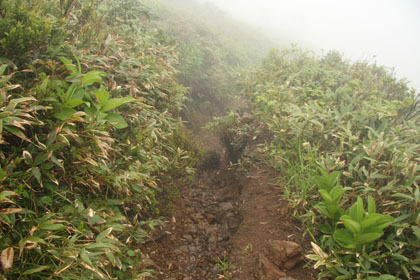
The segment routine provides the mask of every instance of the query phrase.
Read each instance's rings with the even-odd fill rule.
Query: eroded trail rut
[[[202,133],[200,137],[204,149],[216,152],[220,157],[220,164],[199,170],[192,186],[181,191],[181,197],[176,203],[173,216],[169,217],[158,238],[144,246],[143,250],[146,254],[145,258],[150,260],[150,267],[159,273],[149,279],[183,280],[214,279],[314,279],[311,270],[303,268],[303,256],[300,243],[302,243],[302,232],[290,220],[284,210],[284,203],[279,202],[278,196],[281,190],[271,185],[270,181],[277,174],[262,165],[256,165],[248,172],[240,175],[228,165],[224,150],[216,137]]]

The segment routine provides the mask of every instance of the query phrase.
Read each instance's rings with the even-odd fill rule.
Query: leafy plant
[[[31,5],[26,1],[2,1],[0,4],[0,8],[3,12],[1,14],[2,19],[0,22],[0,49],[5,57],[14,58],[24,55],[29,51],[33,52],[38,51],[39,48],[46,47],[46,43],[51,39],[52,32],[54,25],[59,24],[59,21],[51,17],[43,15],[39,6]]]
[[[322,176],[316,176],[315,181],[319,189],[319,192],[323,200],[314,206],[319,211],[329,219],[329,224],[324,224],[319,228],[323,233],[330,234],[334,233],[336,230],[336,226],[338,222],[345,212],[340,205],[341,201],[343,195],[346,190],[351,190],[351,188],[344,188],[341,186],[337,185],[340,176],[340,172],[333,172],[328,174],[323,170],[321,169]]]
[[[218,258],[217,266],[218,266],[221,273],[220,278],[225,279],[230,279],[232,273],[235,268],[235,266],[232,262],[228,260],[226,256],[224,256],[223,259]]]
[[[400,81],[387,69],[366,61],[349,62],[336,52],[330,52],[321,56],[293,47],[285,50],[273,50],[255,72],[243,74],[240,85],[249,108],[265,130],[260,129],[250,130],[258,136],[263,134],[268,143],[261,145],[260,151],[264,153],[267,163],[281,171],[282,176],[276,179],[276,183],[284,188],[284,195],[290,203],[289,209],[306,225],[310,234],[319,247],[316,257],[316,266],[322,269],[319,278],[352,279],[367,277],[387,279],[402,277],[410,278],[418,274],[418,252],[416,232],[419,217],[419,210],[416,195],[420,178],[418,174],[419,159],[416,155],[420,152],[419,131],[417,114],[413,113],[417,105],[415,89],[409,89],[404,81]],[[362,202],[367,200],[368,210],[366,214]],[[319,166],[322,170],[321,175],[317,176]],[[377,206],[373,201],[382,201]]]
[[[363,202],[360,197],[357,198],[357,202],[350,208],[347,215],[343,215],[339,218],[345,227],[345,229],[336,229],[333,234],[333,238],[343,247],[349,249],[356,249],[361,252],[362,246],[371,243],[384,235],[383,229],[394,223],[394,218],[388,215],[384,215],[376,213],[376,206],[373,198],[369,196],[368,199],[368,213],[365,213]]]
[[[138,247],[162,221],[160,213],[165,210],[161,203],[191,181],[195,170],[191,167],[195,164],[194,146],[186,136],[175,116],[183,105],[185,89],[176,82],[177,55],[173,45],[160,43],[154,32],[147,28],[147,22],[124,11],[124,3],[112,1],[59,1],[40,1],[35,5],[26,1],[2,1],[2,7],[19,7],[19,11],[11,9],[1,13],[11,20],[21,12],[29,20],[23,21],[21,32],[34,28],[45,35],[42,42],[33,39],[29,30],[22,49],[16,49],[22,56],[22,61],[11,51],[2,52],[5,56],[0,64],[0,188],[0,245],[4,277],[12,279],[139,279],[153,273],[142,265],[142,254]],[[104,11],[104,17],[110,14],[115,13],[126,17],[116,26],[108,26],[99,16],[98,11]],[[54,23],[52,28],[48,24],[43,27],[34,23],[50,20]],[[134,33],[120,35],[120,28]],[[132,1],[131,5],[140,5],[139,1]]]

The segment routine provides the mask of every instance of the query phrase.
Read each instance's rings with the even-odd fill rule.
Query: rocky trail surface
[[[156,238],[144,245],[145,259],[150,260],[149,267],[159,272],[149,279],[181,280],[248,279],[270,280],[315,279],[314,272],[304,266],[303,250],[308,248],[308,243],[302,241],[303,232],[296,225],[285,211],[285,203],[279,200],[280,189],[270,184],[276,173],[261,164],[252,166],[248,171],[239,172],[229,165],[223,148],[216,137],[203,132],[199,137],[204,149],[216,154],[215,159],[220,158],[220,163],[213,161],[210,166],[205,166],[198,171],[192,187],[183,189],[173,209],[173,215],[167,219]]]

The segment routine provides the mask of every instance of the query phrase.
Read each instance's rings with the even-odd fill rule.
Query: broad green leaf
[[[410,259],[405,256],[402,255],[397,253],[395,253],[394,252],[393,257],[406,263],[410,262]]]
[[[333,236],[334,240],[341,246],[348,249],[355,248],[356,246],[354,239],[350,232],[346,230],[342,229],[338,229],[334,231]]]
[[[137,253],[136,252],[132,250],[128,250],[127,253],[128,256],[133,257],[137,255]]]
[[[334,202],[338,202],[340,200],[342,195],[343,195],[344,191],[344,189],[340,186],[336,186],[330,191],[330,195],[332,199]]]
[[[55,164],[64,170],[64,167],[62,163],[53,155],[51,155],[50,160]]]
[[[41,183],[41,173],[39,167],[33,167],[32,169],[32,173],[39,183]]]
[[[109,114],[105,117],[105,121],[106,120],[112,124],[115,127],[119,129],[122,129],[127,127],[128,125],[124,118],[119,114],[117,113],[107,113]]]
[[[50,266],[46,265],[42,266],[41,266],[31,269],[26,270],[21,274],[24,275],[28,275],[43,271],[47,269],[50,269]]]
[[[77,70],[76,66],[73,63],[72,65],[72,61],[67,58],[63,57],[59,57],[59,59],[65,66],[67,70],[71,71],[72,74],[80,74]]]
[[[66,228],[63,224],[55,224],[50,222],[46,222],[39,225],[39,228],[43,230],[53,231],[57,231],[62,230]]]
[[[382,215],[382,217],[376,222],[374,226],[378,228],[383,229],[389,226],[394,223],[395,219],[392,216],[388,215]]]
[[[376,205],[374,199],[370,196],[368,196],[368,213],[371,214],[377,213],[376,212]]]
[[[324,189],[320,189],[319,192],[324,200],[329,203],[331,203],[333,201],[331,197],[327,191],[327,190]]]
[[[4,64],[0,66],[0,76],[3,75],[8,66],[7,64]]]
[[[70,141],[68,140],[66,136],[62,135],[57,135],[57,140],[62,143],[66,145],[70,145]]]
[[[22,154],[23,157],[26,164],[31,165],[33,163],[33,159],[31,154],[28,151],[24,150]]]
[[[379,279],[382,280],[396,280],[399,279],[395,277],[395,276],[387,274],[381,274],[383,275],[379,276]]]
[[[357,235],[361,230],[361,226],[358,222],[348,218],[345,218],[341,217],[341,221],[343,222],[344,226],[354,234]]]
[[[84,262],[85,262],[90,265],[93,266],[92,262],[86,252],[85,248],[82,248],[80,252],[80,256]]]
[[[27,101],[35,101],[37,100],[33,97],[23,97],[19,98],[11,99],[9,103],[4,110],[5,111],[9,111],[14,110],[12,109],[16,107],[16,105]]]
[[[122,263],[119,257],[118,256],[114,256],[115,258],[115,266],[119,268],[121,271],[122,267]]]
[[[396,193],[398,194],[393,194],[392,197],[401,198],[403,199],[414,200],[414,197],[413,196],[400,193]]]
[[[369,214],[363,218],[361,222],[360,223],[362,227],[363,228],[365,229],[370,227],[376,224],[382,217],[382,215],[380,214],[376,214],[377,213],[373,214]]]
[[[100,104],[105,104],[108,100],[110,95],[108,91],[103,90],[99,90],[95,92],[95,95],[97,99]]]
[[[117,265],[116,264],[116,262],[114,254],[111,252],[106,252],[105,254],[113,266]]]
[[[413,225],[412,228],[413,231],[419,241],[420,241],[420,227],[418,226]]]
[[[4,129],[18,137],[28,142],[31,142],[21,130],[15,127],[8,126],[4,126]]]
[[[100,242],[96,242],[98,243],[92,243],[87,245],[86,248],[89,249],[102,249],[107,248],[111,249],[115,251],[119,251],[119,248],[116,246],[112,244],[108,243]]]
[[[375,232],[371,232],[369,233],[365,233],[358,235],[355,239],[356,244],[366,244],[374,241],[380,238],[383,234],[384,233]]]
[[[19,196],[16,192],[10,191],[3,191],[1,192],[0,193],[0,203],[5,201],[8,202],[12,203],[12,201],[8,199],[8,197],[15,196]]]
[[[49,157],[49,153],[45,152],[46,153],[43,153],[35,157],[33,165],[34,164],[36,166],[40,165],[40,164],[45,162],[48,158]]]
[[[47,244],[47,242],[43,239],[42,239],[38,237],[30,236],[26,238],[27,241],[34,242],[41,244]]]
[[[66,109],[62,111],[54,114],[53,116],[58,119],[62,121],[66,121],[69,120],[72,115],[76,113],[77,112],[73,109]]]
[[[333,230],[331,226],[326,224],[321,224],[320,227],[320,231],[323,233],[328,234],[332,234],[333,232]]]
[[[336,279],[334,280],[343,280],[352,279],[353,277],[353,275],[342,275],[334,278]]]
[[[108,235],[112,232],[113,228],[111,227],[107,229],[100,233],[96,238],[97,241],[101,241],[108,236],[110,236]]]
[[[106,76],[106,74],[105,72],[97,71],[90,71],[83,76],[82,81],[82,86],[93,85],[91,84],[97,83],[101,83],[102,81],[102,76]]]
[[[124,104],[134,101],[135,99],[129,96],[125,96],[127,97],[119,98],[114,98],[110,99],[102,106],[101,111],[104,112],[111,110]]]
[[[315,206],[316,209],[326,216],[332,219],[334,218],[332,217],[330,212],[328,210],[326,206],[318,204],[318,205]]]
[[[363,201],[359,196],[356,203],[352,205],[349,211],[349,214],[353,220],[357,221],[361,221],[364,215],[364,210]]]
[[[6,174],[6,173],[0,166],[0,183],[4,178],[5,180]],[[0,134],[1,136],[1,132]],[[0,139],[1,141],[1,137]]]
[[[415,191],[414,192],[414,197],[417,202],[420,203],[420,187],[416,187]]]
[[[82,100],[78,99],[71,99],[67,101],[64,106],[67,108],[72,108],[76,107],[81,104],[86,103]]]

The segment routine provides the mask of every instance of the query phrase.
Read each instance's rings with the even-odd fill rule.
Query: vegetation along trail
[[[234,20],[213,6],[189,0],[80,0],[2,0],[0,8],[0,280],[77,279],[177,279],[250,279],[265,280],[284,279],[364,279],[375,280],[420,279],[420,106],[418,93],[386,68],[366,61],[351,62],[335,51],[319,55],[293,47],[280,50],[259,32]]]
[[[297,279],[316,279],[311,276],[312,270],[303,268],[303,250],[300,244],[305,244],[301,237],[303,232],[284,210],[284,205],[279,203],[278,197],[280,190],[272,185],[271,181],[275,176],[274,171],[263,164],[252,165],[252,169],[239,171],[238,168],[229,164],[230,159],[224,147],[220,143],[220,139],[207,131],[198,131],[197,139],[205,151],[193,184],[187,189],[181,191],[180,198],[173,210],[174,214],[157,236],[165,235],[156,242],[148,243],[144,251],[152,261],[150,267],[159,269],[158,279],[255,279],[294,279],[286,276],[293,276]]]

